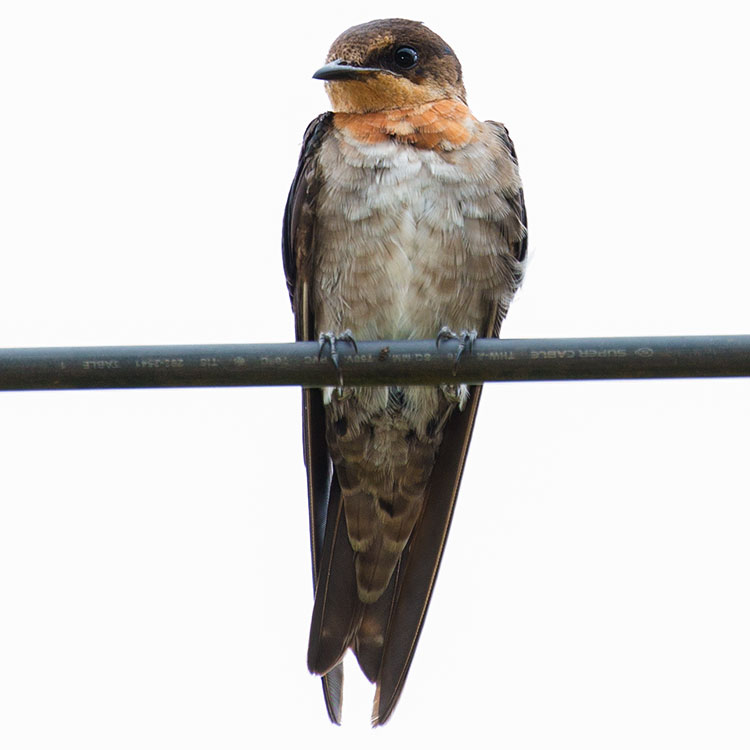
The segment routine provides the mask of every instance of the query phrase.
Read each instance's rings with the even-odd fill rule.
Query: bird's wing
[[[312,313],[311,293],[314,247],[315,201],[317,190],[316,156],[322,140],[329,131],[332,123],[332,113],[326,113],[315,119],[306,130],[296,173],[289,194],[284,215],[282,244],[284,271],[295,317],[295,332],[297,341],[314,340],[317,334]],[[325,530],[330,504],[334,505],[330,512],[337,514],[339,494],[333,481],[333,468],[325,438],[325,418],[321,389],[303,389],[303,446],[307,475],[312,564],[314,587],[318,585]],[[343,668],[341,663],[321,678],[329,718],[338,725],[341,719]]]
[[[507,243],[508,251],[510,255],[517,263],[514,270],[514,278],[510,293],[514,294],[520,286],[527,257],[528,245],[528,223],[523,188],[519,186],[516,190],[504,190],[504,196],[508,202],[512,212],[508,220],[499,227]],[[513,164],[517,169],[518,165],[515,147],[507,129],[501,122],[487,121]],[[498,300],[493,326],[492,336],[499,337],[501,325],[507,313],[509,300]]]
[[[306,294],[311,281],[314,248],[315,200],[319,184],[316,166],[316,157],[322,141],[331,128],[333,115],[329,112],[319,116],[309,124],[305,132],[297,169],[288,195],[284,216],[282,236],[283,262],[287,286],[295,316],[296,340],[311,340],[316,334],[312,327],[311,301]]]
[[[455,409],[447,421],[427,491],[422,514],[400,561],[393,601],[374,604],[367,608],[365,617],[381,618],[380,626],[385,634],[376,682],[377,686],[372,719],[374,725],[383,724],[388,720],[400,696],[414,653],[428,607],[450,525],[481,395],[481,386],[470,388],[469,402],[463,411]],[[505,218],[494,225],[500,239],[495,252],[503,255],[506,274],[510,274],[509,285],[502,297],[488,300],[486,327],[480,334],[498,336],[510,301],[521,282],[527,249],[526,215],[523,194],[520,184],[503,183],[499,178],[492,188],[503,194],[509,210]],[[488,123],[498,140],[498,161],[510,160],[514,173],[517,167],[515,150],[505,127],[498,123]],[[370,653],[364,655],[367,663],[375,662],[378,656]]]

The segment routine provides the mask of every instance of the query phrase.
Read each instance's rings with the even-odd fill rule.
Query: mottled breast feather
[[[317,170],[321,177],[316,209],[315,289],[313,303],[319,330],[341,331],[349,327],[360,339],[432,337],[441,326],[485,330],[487,317],[498,306],[505,310],[522,277],[526,233],[520,179],[507,131],[495,123],[481,123],[464,115],[461,120],[443,117],[416,129],[412,123],[427,120],[426,112],[418,112],[418,117],[385,119],[384,114],[335,116],[334,124],[343,123],[343,128],[334,127],[317,152]],[[458,140],[442,139],[435,148],[419,148],[418,141],[428,135],[441,138],[441,127],[451,133],[458,121],[463,132]],[[371,132],[364,128],[367,121],[373,124]],[[403,142],[410,137],[417,143]]]

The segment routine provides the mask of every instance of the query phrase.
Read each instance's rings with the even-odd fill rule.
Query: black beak
[[[360,79],[373,74],[385,72],[382,69],[376,68],[357,67],[346,63],[340,60],[334,60],[317,70],[312,76],[314,79],[327,80],[345,80]]]

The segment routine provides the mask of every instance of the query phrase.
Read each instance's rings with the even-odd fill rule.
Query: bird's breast
[[[317,201],[315,291],[314,307],[318,329],[338,331],[348,328],[359,338],[432,338],[441,326],[477,327],[483,315],[475,292],[462,279],[466,251],[465,208],[476,188],[473,171],[470,167],[471,145],[459,150],[420,148],[396,138],[363,138],[351,128],[342,127],[320,148],[320,166],[323,177]]]

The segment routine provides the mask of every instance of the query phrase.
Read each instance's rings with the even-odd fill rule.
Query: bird
[[[282,236],[283,262],[298,341],[319,341],[338,369],[340,351],[358,340],[458,339],[458,353],[471,348],[476,337],[496,336],[523,277],[527,253],[526,210],[515,150],[506,128],[498,122],[478,120],[468,107],[459,58],[443,39],[420,22],[391,17],[352,26],[336,38],[314,78],[323,81],[332,108],[308,125],[285,209]],[[343,656],[351,648],[365,676],[376,685],[371,724],[378,726],[389,720],[403,689],[431,597],[454,508],[481,393],[480,385],[349,387],[303,388],[303,447],[308,489],[314,599],[307,658],[309,671],[320,676],[330,721],[341,724],[343,689]]]

